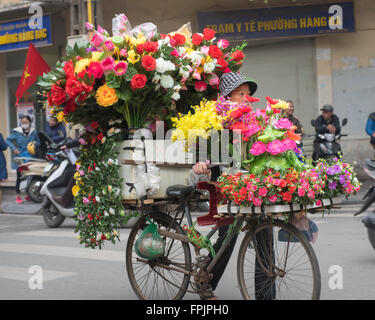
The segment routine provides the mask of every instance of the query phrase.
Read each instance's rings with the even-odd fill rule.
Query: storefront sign
[[[44,15],[42,21],[42,25],[40,26],[29,25],[29,19],[25,19],[12,21],[8,22],[0,23],[0,52],[17,50],[22,49],[27,49],[31,41],[35,47],[46,46],[53,44],[52,43],[51,26],[50,15]]]
[[[272,38],[302,36],[316,35],[346,32],[355,32],[354,13],[353,2],[341,2],[343,3],[287,7],[268,8],[264,9],[244,10],[227,11],[205,12],[198,13],[198,18],[199,28],[202,33],[204,28],[210,28],[216,31],[218,38],[222,37],[231,40],[261,39]]]

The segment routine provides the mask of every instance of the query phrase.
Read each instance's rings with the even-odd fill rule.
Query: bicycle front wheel
[[[242,241],[238,257],[237,268],[238,281],[243,298],[247,300],[253,299],[262,300],[318,300],[320,296],[321,284],[321,279],[319,265],[315,254],[312,247],[307,238],[302,232],[293,226],[282,221],[279,220],[275,221],[269,221],[256,226],[253,231],[249,231]]]
[[[128,239],[126,251],[126,264],[128,276],[132,287],[139,299],[144,300],[178,300],[183,298],[190,282],[190,275],[186,274],[191,270],[191,255],[188,243],[183,242],[172,238],[163,238],[165,244],[165,248],[163,256],[152,260],[146,260],[139,257],[136,253],[134,246],[136,241],[147,225],[146,217],[142,216],[134,226],[131,231]],[[174,233],[185,234],[181,227],[168,214],[157,212],[151,212],[148,215],[151,220],[158,225],[158,228]],[[182,270],[186,273],[181,272]]]

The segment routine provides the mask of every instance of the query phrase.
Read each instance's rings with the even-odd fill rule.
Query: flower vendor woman
[[[220,90],[221,96],[228,98],[232,102],[238,104],[244,104],[249,103],[246,97],[254,94],[257,89],[257,85],[255,81],[245,79],[240,73],[225,73],[220,80]],[[223,274],[228,263],[236,243],[237,236],[234,236],[229,246],[228,246],[221,259],[214,267],[212,271],[213,277],[210,282],[211,290],[200,296],[203,299],[213,300],[217,299],[213,292],[216,288]],[[257,295],[256,296],[257,299],[273,299],[275,294],[275,285],[265,274],[261,272],[261,268],[258,264],[258,259],[256,259],[255,282]],[[204,174],[211,177],[211,181],[216,181],[220,174],[218,167],[213,168],[212,171],[208,169],[206,163],[200,162],[193,166],[193,170],[195,174]],[[229,227],[226,226],[219,229],[219,236],[217,242],[213,245],[215,252],[218,252],[225,240],[226,234]],[[263,237],[268,240],[268,241],[264,241],[264,249],[269,246],[269,235],[264,232],[259,232],[258,238]],[[261,257],[263,261],[267,257]]]

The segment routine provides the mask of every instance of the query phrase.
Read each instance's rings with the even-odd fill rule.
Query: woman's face
[[[248,102],[246,98],[247,94],[249,97],[251,94],[248,84],[244,83],[246,84],[243,84],[234,90],[233,90],[229,96],[231,101],[240,104],[246,103]]]
[[[26,118],[22,118],[21,121],[21,126],[23,129],[27,129],[30,128],[31,122]]]

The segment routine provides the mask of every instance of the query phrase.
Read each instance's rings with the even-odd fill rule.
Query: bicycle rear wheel
[[[132,287],[139,299],[144,300],[152,299],[153,300],[177,300],[182,299],[186,292],[190,281],[190,275],[168,268],[168,267],[181,269],[187,271],[191,271],[191,255],[188,243],[169,238],[163,238],[165,245],[164,256],[153,260],[146,260],[138,257],[135,251],[134,246],[136,241],[147,225],[146,217],[142,216],[134,226],[131,231],[128,239],[126,251],[126,261],[127,273]],[[157,212],[152,212],[147,215],[161,229],[180,234],[185,234],[181,227],[168,214]]]
[[[275,221],[269,221],[256,226],[254,230],[247,233],[242,242],[239,252],[237,264],[237,273],[239,285],[243,298],[247,300],[253,299],[264,300],[272,299],[281,300],[318,300],[320,296],[321,284],[321,279],[319,265],[315,254],[311,245],[305,235],[295,227],[280,220]]]

